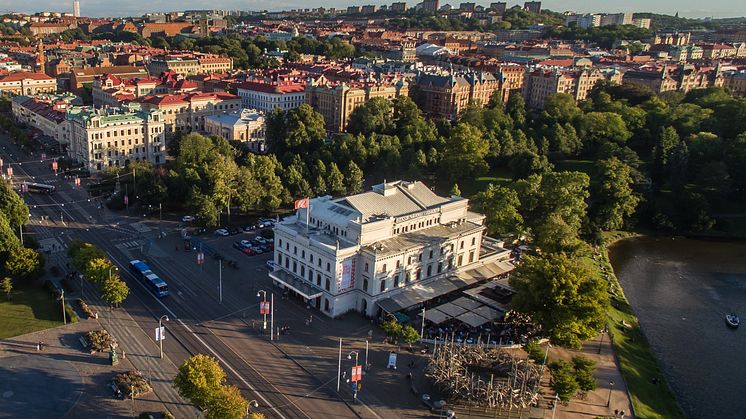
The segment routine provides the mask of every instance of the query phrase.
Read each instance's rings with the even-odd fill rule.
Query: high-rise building
[[[527,11],[538,14],[541,12],[541,1],[528,1],[524,3],[524,10]]]
[[[460,3],[459,10],[462,11],[474,11],[476,6],[476,4],[472,2],[467,2],[463,3]]]
[[[491,3],[489,8],[496,13],[501,16],[505,14],[506,8],[506,2],[495,2]]]
[[[393,11],[398,12],[402,12],[406,11],[406,2],[395,2],[391,4],[390,10]]]
[[[376,12],[377,10],[377,6],[375,5],[364,5],[363,7],[362,5],[361,12],[363,14],[372,14]]]
[[[439,0],[423,0],[422,5],[422,10],[432,12],[437,12],[439,9],[440,3],[439,5]]]
[[[73,5],[73,16],[77,18],[80,17],[80,7],[79,0],[74,0]]]

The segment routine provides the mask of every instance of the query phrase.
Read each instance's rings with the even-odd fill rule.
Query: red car
[[[252,248],[246,247],[242,249],[242,251],[243,253],[249,256],[253,256],[257,254],[256,253]]]

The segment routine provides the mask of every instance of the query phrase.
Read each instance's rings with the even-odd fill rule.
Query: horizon
[[[707,10],[701,8],[702,3],[695,0],[673,1],[674,0],[656,1],[656,7],[650,7],[650,2],[637,0],[627,1],[622,9],[604,1],[562,0],[542,1],[542,8],[556,12],[573,11],[577,13],[612,13],[625,12],[662,14],[672,16],[678,13],[680,17],[701,19],[712,18],[737,18],[746,16],[746,3],[735,5],[727,0],[716,0],[709,2]],[[163,0],[154,0],[146,2],[141,0],[80,0],[81,17],[110,17],[114,18],[129,17],[139,17],[147,13],[158,13],[189,10],[200,10],[204,3],[196,0],[186,0],[181,2],[181,9],[173,9],[174,2]],[[261,11],[277,12],[290,10],[322,7],[321,3],[309,4],[301,0],[285,0],[273,3],[273,7],[268,7],[266,2],[255,0],[224,0],[212,3],[215,10]],[[72,12],[73,0],[34,0],[33,6],[16,9],[8,6],[18,4],[12,0],[0,0],[0,11],[7,14],[12,12],[31,14],[42,12]],[[360,1],[334,0],[330,2],[323,3],[323,7],[345,8],[349,6],[368,4],[388,5],[394,1]],[[462,0],[450,1],[441,0],[441,4],[450,4],[456,8]],[[522,5],[523,1],[507,1],[509,8],[518,5]],[[420,1],[407,1],[407,6],[412,7]],[[486,7],[491,1],[475,2]]]

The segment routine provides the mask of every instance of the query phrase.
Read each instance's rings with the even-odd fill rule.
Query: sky
[[[341,8],[351,5],[378,4],[389,4],[393,1],[367,0],[269,0],[214,0],[207,2],[203,0],[80,0],[82,15],[94,17],[107,16],[139,16],[147,12],[152,12],[207,8],[235,10],[268,10],[272,11],[296,8],[333,7]],[[746,16],[746,0],[619,0],[615,1],[603,0],[543,0],[543,7],[558,12],[569,10],[577,12],[618,12],[622,11],[641,12],[653,12],[674,15],[677,11],[681,17],[733,17]],[[32,13],[40,11],[72,11],[73,0],[0,0],[0,13],[5,13],[10,11]],[[462,0],[441,0],[441,4],[448,3],[456,7]],[[406,0],[409,7],[422,0]],[[509,7],[519,3],[515,0],[506,0]],[[485,6],[489,5],[490,0],[475,2]]]

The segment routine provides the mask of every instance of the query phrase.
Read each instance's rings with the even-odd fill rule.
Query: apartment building
[[[306,86],[300,83],[288,81],[274,83],[261,81],[248,81],[237,86],[237,94],[241,99],[243,108],[254,109],[267,113],[272,111],[277,108],[285,111],[296,108],[306,102]]]
[[[477,282],[475,278],[460,274],[484,262],[480,259],[485,228],[483,215],[468,211],[468,200],[460,197],[440,197],[421,182],[395,181],[376,185],[368,192],[336,199],[326,196],[311,199],[307,208],[300,208],[295,215],[286,218],[275,226],[274,253],[275,269],[269,274],[276,284],[303,298],[311,306],[332,318],[353,311],[376,317],[383,306],[388,312],[398,298],[410,295],[418,302],[433,298]],[[416,304],[410,299],[409,306]]]
[[[439,118],[454,119],[472,102],[480,106],[484,106],[499,88],[499,82],[491,73],[483,72],[470,72],[446,75],[421,73],[414,79],[418,94],[421,99],[421,105],[424,113],[432,117]]]
[[[266,126],[266,121],[263,114],[254,110],[248,109],[243,109],[224,114],[212,115],[205,117],[205,130],[208,134],[219,136],[229,141],[237,141],[246,144],[253,152],[261,152],[265,151]]]
[[[43,73],[27,72],[15,72],[4,75],[0,75],[0,94],[9,96],[24,95],[28,96],[46,93],[55,93],[57,90],[57,84],[56,79],[50,77]]]
[[[164,163],[166,155],[163,113],[157,110],[143,110],[134,103],[122,108],[97,109],[90,107],[72,107],[66,111],[66,121],[70,144],[68,148],[68,156],[80,163],[92,172],[98,172],[108,167],[125,167],[132,161],[147,161],[155,165]]]
[[[736,96],[746,96],[746,71],[742,71],[740,72],[730,72],[724,75],[723,80],[723,87],[728,89]]]
[[[11,105],[12,113],[15,121],[36,129],[42,132],[42,134],[54,139],[59,143],[61,151],[69,145],[69,139],[65,128],[66,110],[70,107],[77,105],[82,105],[80,98],[70,93],[62,94],[43,94],[31,96],[16,96],[12,98]]]
[[[440,8],[440,1],[438,0],[423,0],[421,4],[421,8],[423,11],[432,12],[437,12]]]
[[[97,107],[108,106],[116,107],[123,103],[131,101],[144,96],[159,94],[176,94],[192,92],[198,89],[197,83],[173,72],[164,72],[158,78],[148,77],[140,77],[132,79],[125,79],[114,75],[104,74],[95,78],[92,88],[93,105]]]
[[[534,13],[539,14],[541,13],[541,5],[542,5],[541,1],[529,1],[524,3],[524,5],[523,10]]]
[[[725,81],[721,73],[719,65],[715,67],[699,67],[689,64],[681,64],[677,66],[664,65],[661,69],[655,70],[631,70],[624,73],[623,78],[623,83],[629,83],[644,86],[657,93],[676,90],[686,92],[692,89],[723,86]]]
[[[148,69],[151,74],[160,74],[166,72],[174,72],[179,74],[188,75],[219,73],[231,71],[233,68],[233,62],[232,58],[213,55],[175,54],[153,57],[148,64]]]
[[[194,132],[205,132],[205,118],[209,116],[227,113],[241,109],[241,99],[235,95],[223,92],[192,92],[180,94],[151,95],[136,99],[142,106],[143,110],[160,110],[163,114],[162,118],[165,128],[166,136],[170,136],[174,133],[179,132],[189,133]]]
[[[546,98],[552,94],[563,93],[569,94],[579,101],[586,99],[588,94],[598,81],[605,79],[605,75],[597,68],[591,68],[589,69],[557,70],[538,69],[528,74],[525,86],[524,96],[529,107],[543,109]]]
[[[409,85],[401,79],[390,82],[371,82],[331,83],[323,75],[317,79],[309,81],[306,86],[306,102],[321,114],[324,118],[327,131],[334,133],[342,132],[346,129],[350,115],[355,108],[374,98],[379,97],[391,100],[399,96],[406,96],[409,92]]]
[[[88,85],[92,86],[96,78],[105,74],[118,77],[124,79],[145,78],[149,77],[148,73],[145,67],[137,66],[110,66],[108,67],[98,67],[72,68],[70,71],[70,90],[74,92],[82,92],[84,85]]]

